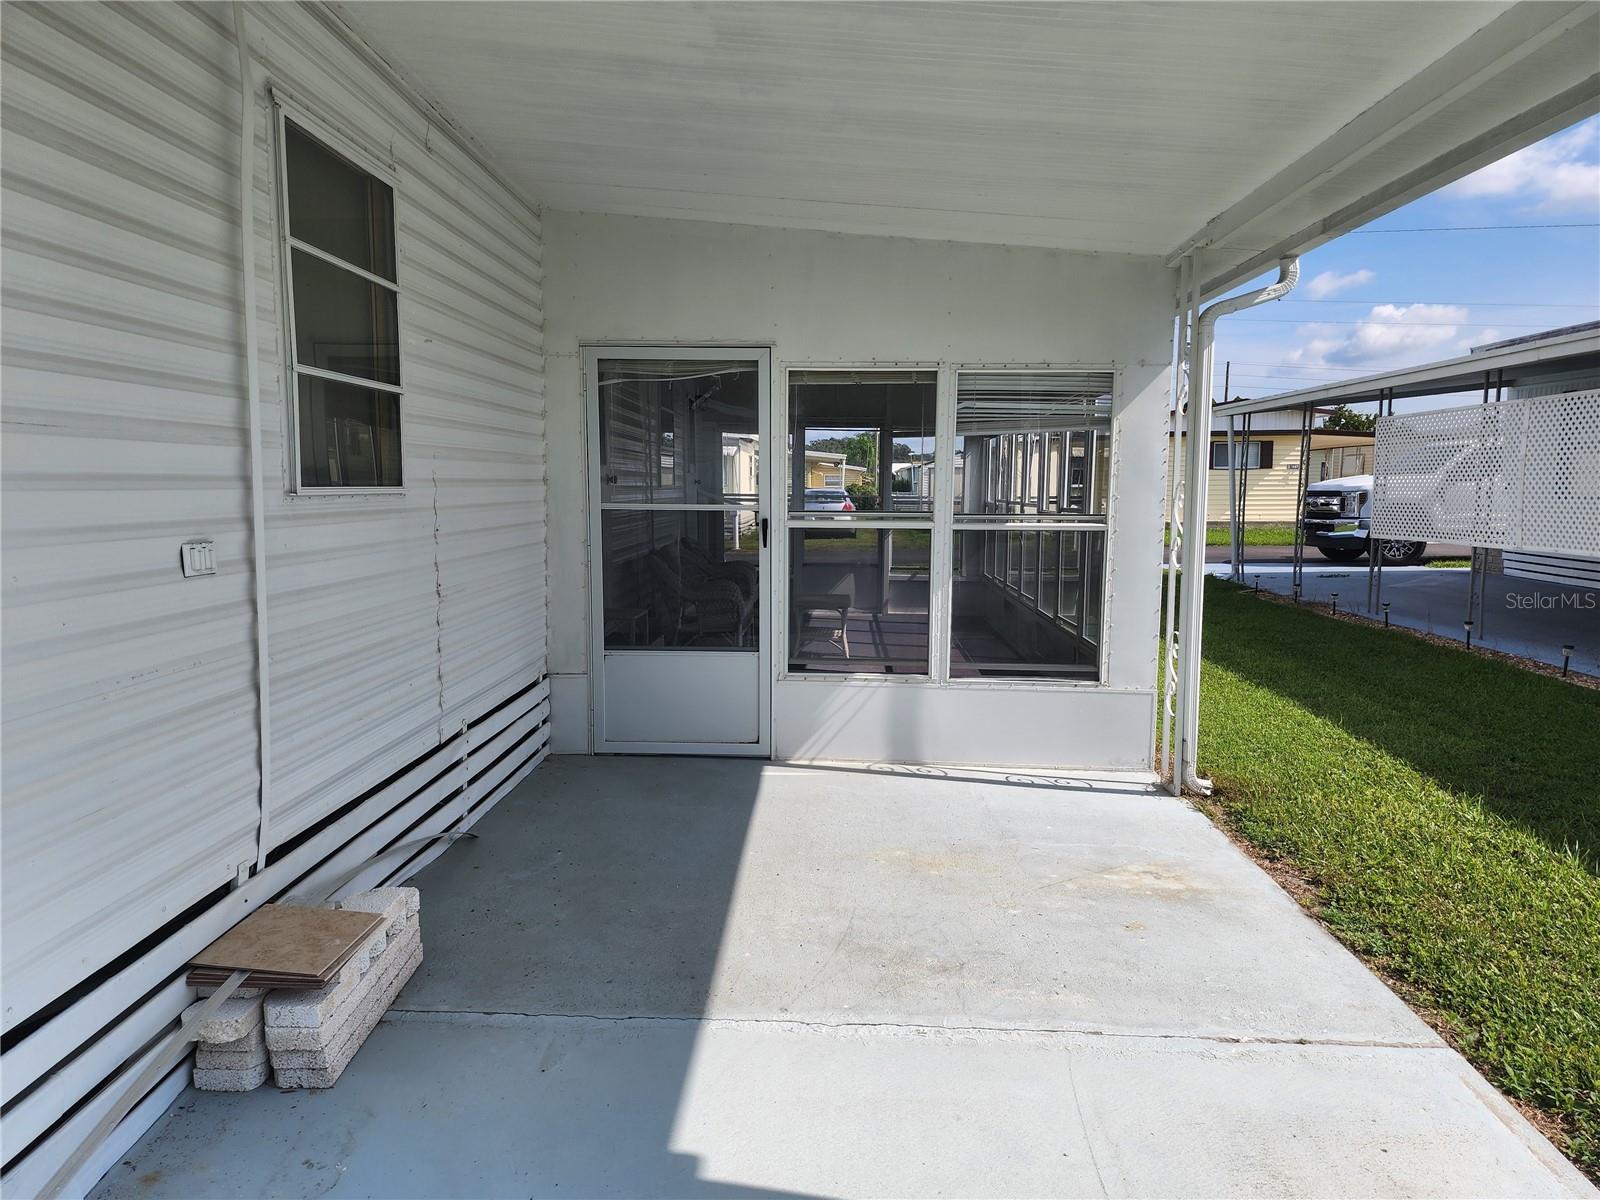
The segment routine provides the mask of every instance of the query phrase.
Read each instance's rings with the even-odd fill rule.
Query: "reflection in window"
[[[790,530],[789,663],[790,671],[926,675],[929,671],[929,599],[931,530],[923,529],[838,528]]]
[[[346,376],[396,385],[400,383],[397,296],[394,291],[297,249],[292,256],[297,363]]]
[[[401,483],[400,464],[399,403],[398,395],[305,375],[298,377],[299,415],[297,424],[303,485],[309,487],[360,488],[398,487]]]
[[[1105,535],[1103,531],[973,529],[956,532],[953,549],[952,635],[950,673],[953,678],[1097,677]],[[1015,567],[1010,573],[995,570],[996,557],[1004,557]]]
[[[759,373],[756,361],[601,359],[599,365],[602,502],[757,505],[759,490]]]
[[[401,486],[401,376],[392,189],[286,120],[283,124],[290,304],[287,312],[292,329],[298,486],[302,488],[393,488]]]
[[[602,513],[604,632],[606,648],[725,650],[755,650],[759,628],[759,535],[753,513],[611,509]]]
[[[932,513],[936,387],[934,371],[791,371],[788,443],[791,513],[852,512],[876,516]]]

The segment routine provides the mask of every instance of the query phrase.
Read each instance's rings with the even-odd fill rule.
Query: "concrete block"
[[[329,1067],[338,1061],[353,1039],[357,1047],[383,1016],[395,996],[414,970],[421,957],[420,944],[414,944],[403,956],[384,969],[382,985],[368,993],[338,1026],[326,1025],[319,1030],[284,1030],[280,1032],[305,1038],[309,1034],[324,1036],[321,1042],[304,1041],[301,1045],[283,1049],[271,1048],[270,1056],[275,1069],[311,1068]]]
[[[420,944],[420,931],[411,926],[396,938],[357,988],[351,989],[341,1003],[317,1026],[273,1026],[265,1028],[265,1043],[275,1055],[281,1051],[319,1050],[334,1045],[345,1035],[352,1023],[370,1004],[374,994],[384,989]]]
[[[382,955],[388,943],[389,933],[387,925],[380,925],[358,949],[352,957],[355,969],[361,976],[365,976],[370,970],[374,961]]]
[[[224,1049],[204,1044],[198,1045],[195,1055],[195,1069],[200,1070],[223,1070],[246,1071],[253,1070],[270,1059],[264,1040],[256,1039],[252,1044],[236,1049]],[[241,1039],[242,1043],[251,1039]],[[231,1047],[239,1043],[229,1043]]]
[[[222,1002],[213,1015],[196,1029],[198,1039],[203,1042],[220,1043],[236,1041],[261,1024],[263,1019],[263,1001],[260,997],[240,998],[231,996]],[[197,1001],[184,1011],[182,1018],[186,1023],[194,1020],[205,1001]]]
[[[258,1025],[243,1037],[229,1042],[199,1042],[201,1046],[208,1050],[223,1053],[247,1053],[256,1047],[265,1045],[264,1026]]]
[[[420,941],[390,983],[374,994],[372,1002],[363,1012],[361,1020],[340,1045],[325,1052],[287,1052],[291,1054],[302,1053],[322,1056],[323,1066],[280,1066],[274,1061],[274,1074],[278,1087],[324,1088],[333,1086],[400,990],[409,979],[423,958]]]
[[[205,1069],[197,1066],[193,1073],[193,1085],[197,1090],[232,1092],[241,1092],[254,1089],[265,1082],[269,1073],[269,1065],[264,1059],[259,1065],[242,1069]]]
[[[419,911],[420,903],[418,889],[406,887],[384,887],[358,893],[338,902],[338,908],[377,914],[384,917],[386,928],[399,926],[406,917]]]
[[[323,1024],[329,1015],[360,985],[363,974],[358,955],[346,964],[339,976],[323,988],[299,990],[275,989],[263,1002],[265,1022],[268,1028],[283,1026],[309,1028]],[[400,932],[403,936],[417,920],[413,916],[401,927]]]

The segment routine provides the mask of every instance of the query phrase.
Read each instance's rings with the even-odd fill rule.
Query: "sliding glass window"
[[[925,676],[930,672],[930,584],[935,495],[936,371],[898,370],[790,371],[788,399],[788,670],[792,673],[871,674]]]
[[[954,452],[953,536],[950,603],[949,674],[952,679],[1098,679],[1110,462],[1112,375],[1109,371],[995,371],[957,371]]]

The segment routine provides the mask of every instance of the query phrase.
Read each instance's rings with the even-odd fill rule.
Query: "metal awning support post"
[[[1178,669],[1176,726],[1177,768],[1170,785],[1176,794],[1186,787],[1209,794],[1211,784],[1197,774],[1205,538],[1204,534],[1209,464],[1209,434],[1212,418],[1211,377],[1214,327],[1220,317],[1279,297],[1291,291],[1298,279],[1298,257],[1280,259],[1278,280],[1265,288],[1215,302],[1198,314],[1188,346],[1188,401],[1183,514],[1174,513],[1174,541],[1180,540],[1184,528],[1195,532],[1181,543],[1182,582],[1175,648]],[[1198,292],[1191,286],[1189,311],[1198,310]]]
[[[1296,503],[1297,507],[1293,550],[1292,587],[1297,602],[1302,586],[1305,548],[1305,496],[1309,483],[1309,459],[1311,435],[1312,407],[1308,404],[1301,406],[1301,440],[1297,478]]]
[[[1382,609],[1383,561],[1374,532],[1369,526],[1369,611],[1376,615]],[[1380,395],[1377,414],[1380,418],[1393,416],[1394,397],[1392,388],[1385,388]],[[1378,440],[1374,437],[1372,471],[1374,478],[1374,489],[1371,501],[1371,516],[1376,517],[1378,464],[1376,459]]]
[[[1244,464],[1239,473],[1238,499],[1239,529],[1234,550],[1234,580],[1243,583],[1243,561],[1244,529],[1248,519],[1247,512],[1248,488],[1249,479],[1248,448],[1253,430],[1252,415],[1246,413],[1242,423],[1242,441],[1244,448]]]
[[[1235,426],[1235,418],[1230,414],[1227,423],[1227,446],[1228,466],[1230,577],[1237,580],[1240,574],[1238,549],[1241,532],[1241,522],[1237,476]]]

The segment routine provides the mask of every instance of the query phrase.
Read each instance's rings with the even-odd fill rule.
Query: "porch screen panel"
[[[927,676],[930,672],[930,600],[937,410],[936,374],[932,369],[897,368],[876,370],[798,370],[790,373],[786,453],[789,478],[786,544],[788,548],[787,671],[796,674]]]
[[[951,500],[954,513],[949,643],[951,679],[1097,679],[1110,473],[1111,408],[1114,377],[1109,371],[978,371],[957,373],[955,436],[958,486]]]
[[[607,649],[756,651],[760,630],[759,527],[759,363],[755,360],[690,358],[654,359],[617,357],[598,359],[601,534],[604,640]]]

